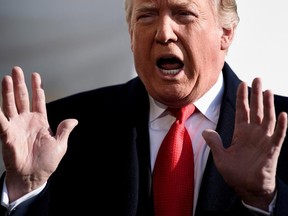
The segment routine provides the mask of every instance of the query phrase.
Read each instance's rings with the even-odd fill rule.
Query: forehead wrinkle
[[[155,0],[149,0],[151,1],[147,1],[143,2],[136,6],[136,11],[141,12],[141,11],[152,10],[158,10],[162,7],[161,6],[169,5],[167,6],[171,9],[178,8],[187,8],[192,6],[194,7],[198,7],[199,5],[193,0]]]

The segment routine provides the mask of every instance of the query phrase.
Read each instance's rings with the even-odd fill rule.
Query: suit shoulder
[[[276,113],[280,113],[280,112],[284,111],[288,113],[288,98],[287,96],[279,95],[275,94],[274,97],[274,101],[276,112]]]
[[[70,105],[71,106],[75,105],[76,106],[80,104],[85,105],[91,105],[92,102],[106,101],[110,99],[116,101],[119,97],[123,99],[122,100],[126,97],[130,97],[135,93],[139,92],[142,89],[143,92],[143,85],[141,81],[140,81],[138,77],[136,77],[132,79],[125,83],[118,84],[102,87],[95,89],[85,91],[73,94],[47,103],[48,108],[56,106],[58,107],[62,105],[65,105],[66,107]]]

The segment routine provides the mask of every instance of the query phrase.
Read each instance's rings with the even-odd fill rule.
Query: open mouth
[[[176,57],[163,57],[159,59],[158,59],[156,64],[157,66],[160,70],[162,72],[165,74],[170,75],[174,75],[180,72],[184,66],[184,64],[181,60]]]

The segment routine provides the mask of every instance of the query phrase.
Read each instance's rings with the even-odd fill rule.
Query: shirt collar
[[[194,103],[194,104],[197,108],[204,116],[215,124],[217,124],[219,116],[221,104],[222,96],[223,98],[224,88],[223,75],[221,72],[219,77],[217,81],[212,87],[210,90]],[[168,107],[164,105],[155,100],[149,95],[150,109],[150,122],[151,122],[161,116],[166,109]]]

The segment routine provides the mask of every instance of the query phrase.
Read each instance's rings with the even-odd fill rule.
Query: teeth
[[[178,73],[179,73],[180,70],[178,69],[171,69],[169,70],[163,69],[160,70],[165,74],[170,75],[174,75]]]

